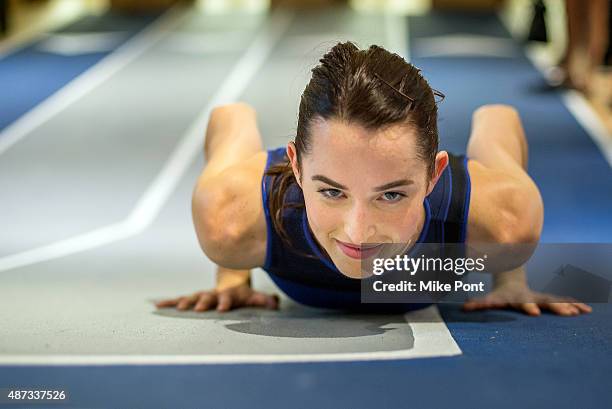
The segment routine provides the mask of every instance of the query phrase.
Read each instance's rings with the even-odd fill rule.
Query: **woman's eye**
[[[343,192],[337,189],[319,189],[321,190],[317,190],[326,198],[333,199],[337,199],[341,197],[342,193]]]
[[[404,194],[399,192],[386,192],[382,195],[383,201],[390,202],[396,202],[400,200],[407,195]]]

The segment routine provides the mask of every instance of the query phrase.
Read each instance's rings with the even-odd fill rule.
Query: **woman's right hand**
[[[248,283],[245,283],[228,288],[220,289],[219,288],[207,291],[199,291],[190,295],[160,301],[156,303],[156,308],[175,308],[179,310],[187,310],[192,309],[198,312],[206,311],[215,309],[222,312],[244,307],[256,307],[270,309],[278,309],[279,305],[279,297],[274,294],[267,294],[253,290]]]

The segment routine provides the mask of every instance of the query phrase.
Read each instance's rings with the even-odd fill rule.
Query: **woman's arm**
[[[472,131],[468,145],[468,169],[472,186],[468,221],[467,244],[476,248],[484,243],[484,248],[493,249],[498,248],[500,252],[492,257],[508,264],[509,269],[496,272],[494,276],[494,290],[483,297],[466,302],[464,306],[467,310],[494,308],[515,308],[532,315],[539,315],[541,309],[548,309],[560,315],[577,315],[591,310],[589,306],[576,302],[565,302],[557,297],[532,291],[528,288],[524,264],[531,255],[539,240],[543,225],[544,209],[542,198],[536,185],[527,173],[528,151],[527,142],[518,113],[511,107],[503,105],[488,105],[480,108],[474,113]],[[514,250],[510,258],[507,253],[509,249]]]
[[[243,102],[214,108],[209,119],[204,147],[206,166],[199,177],[192,196],[192,212],[195,230],[201,247],[205,254],[217,265],[216,288],[158,302],[157,307],[175,307],[181,310],[192,308],[198,312],[215,308],[220,311],[246,306],[278,308],[278,297],[254,291],[250,285],[250,269],[264,264],[267,234],[261,195],[261,181],[267,157],[262,148],[261,138],[257,129],[255,110]]]
[[[189,295],[161,301],[157,304],[157,308],[174,307],[180,310],[194,309],[196,311],[206,311],[212,309],[223,311],[248,306],[278,309],[279,300],[277,296],[258,292],[250,287],[250,269],[263,265],[265,259],[266,239],[266,227],[262,207],[260,188],[260,183],[266,156],[265,152],[259,154],[239,165],[233,166],[220,173],[217,178],[208,180],[206,184],[200,185],[194,190],[192,206],[194,225],[202,249],[207,256],[218,265],[215,289],[199,291]]]
[[[478,242],[509,243],[538,243],[544,219],[544,205],[538,188],[527,172],[528,152],[527,142],[518,112],[512,107],[505,105],[486,105],[473,112],[472,129],[467,148],[467,154],[470,159],[468,166],[472,187],[468,220],[467,241]]]

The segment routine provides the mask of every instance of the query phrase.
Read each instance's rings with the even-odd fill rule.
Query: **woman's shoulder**
[[[427,197],[426,203],[431,217],[431,222],[436,228],[430,229],[427,239],[433,242],[465,242],[465,236],[470,196],[470,180],[464,155],[457,155],[447,151],[448,157],[448,163],[438,179],[434,187]]]

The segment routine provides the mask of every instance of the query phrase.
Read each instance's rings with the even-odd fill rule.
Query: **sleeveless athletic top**
[[[303,304],[326,308],[367,309],[372,310],[372,304],[361,304],[361,280],[347,277],[338,270],[324,250],[320,248],[309,228],[305,207],[296,208],[288,207],[283,210],[283,226],[293,245],[288,245],[277,232],[272,221],[269,206],[269,194],[276,188],[274,177],[263,174],[262,181],[262,198],[267,227],[267,244],[265,262],[263,268],[277,285],[290,297]],[[417,243],[465,243],[470,194],[470,180],[467,168],[467,157],[449,154],[449,163],[430,194],[424,200],[426,219]],[[266,171],[273,165],[286,162],[286,149],[282,147],[268,151]],[[293,184],[286,190],[285,203],[304,204],[302,189],[297,184]],[[418,305],[406,306],[402,310],[415,309]]]

